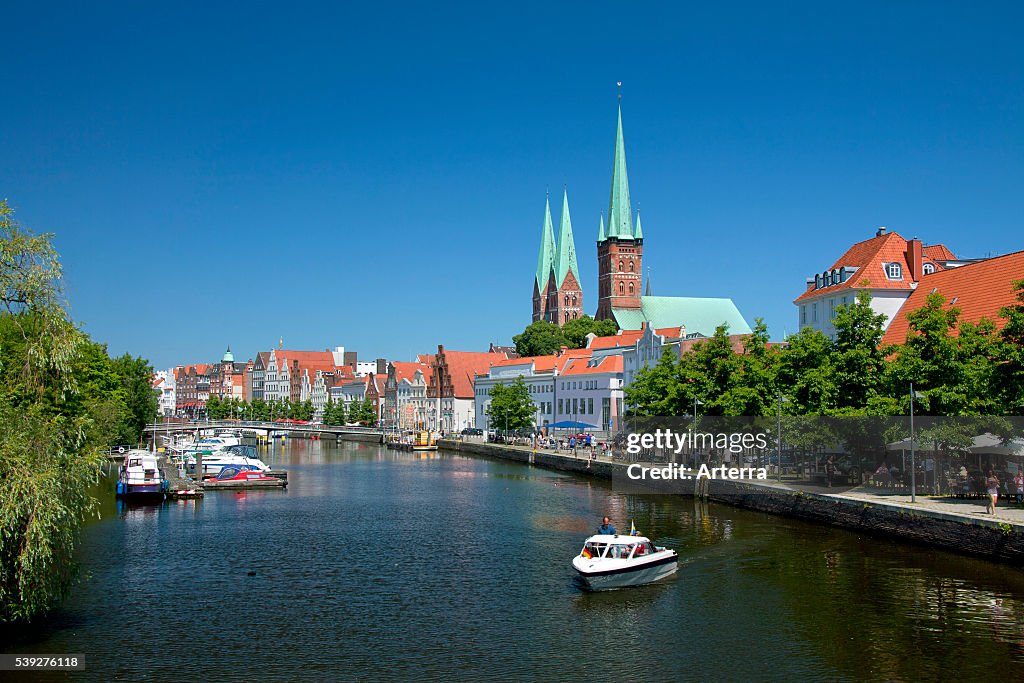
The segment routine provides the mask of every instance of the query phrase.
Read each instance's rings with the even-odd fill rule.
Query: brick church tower
[[[549,204],[546,200],[544,223],[537,272],[534,285],[533,310],[533,321],[544,320],[563,326],[569,320],[579,318],[583,313],[583,293],[577,260],[566,191],[564,194],[557,245],[554,240]]]
[[[598,320],[615,319],[613,309],[639,310],[641,306],[643,236],[639,213],[634,230],[631,212],[620,106],[618,117],[607,231],[602,217],[597,241],[598,263],[599,302],[596,316]]]

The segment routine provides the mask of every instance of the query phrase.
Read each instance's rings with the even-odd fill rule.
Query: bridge
[[[255,433],[269,436],[271,433],[332,435],[359,434],[378,437],[383,440],[383,430],[377,427],[351,426],[341,426],[284,422],[244,421],[237,420],[201,421],[180,421],[176,420],[154,424],[150,424],[145,427],[145,434],[176,434],[188,432],[226,430]]]

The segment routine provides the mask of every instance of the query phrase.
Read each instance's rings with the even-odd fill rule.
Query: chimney
[[[377,358],[376,361],[376,374],[381,375],[387,375],[387,360],[383,358]]]
[[[560,346],[559,351],[557,355],[560,357],[564,355],[567,352],[568,348],[567,346],[563,345],[564,346]]]
[[[907,250],[906,254],[910,272],[910,277],[912,282],[918,282],[922,275],[922,254],[923,252],[921,240],[915,237],[907,242]]]
[[[887,229],[885,226],[881,226],[877,229],[876,233],[876,237],[880,237],[886,235],[887,233]]]

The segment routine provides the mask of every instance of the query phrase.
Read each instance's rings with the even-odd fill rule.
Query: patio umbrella
[[[548,427],[553,428],[579,429],[596,428],[596,425],[577,421],[561,421],[548,425]]]

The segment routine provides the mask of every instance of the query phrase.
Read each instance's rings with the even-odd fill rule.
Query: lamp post
[[[914,399],[925,397],[919,392],[915,392],[911,381],[909,390],[910,404],[910,458],[911,480],[911,502],[916,504],[916,474],[915,451],[914,414]]]
[[[777,454],[778,462],[777,479],[781,484],[782,478],[782,458],[781,454],[782,438],[782,426],[781,422],[782,414],[782,404],[789,399],[784,398],[780,389],[778,391],[777,433]]]

